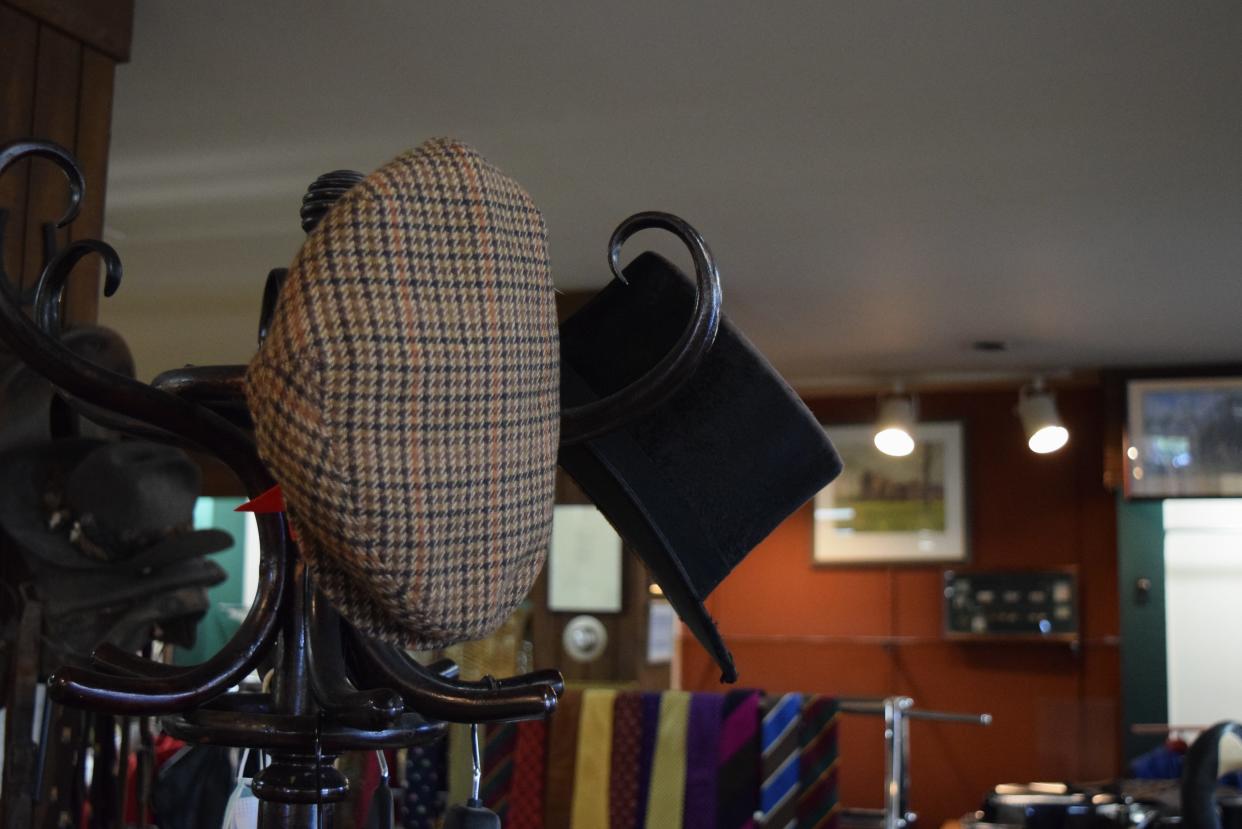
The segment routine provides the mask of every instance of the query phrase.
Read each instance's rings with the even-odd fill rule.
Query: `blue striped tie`
[[[798,693],[788,693],[770,700],[762,720],[762,783],[760,797],[761,816],[758,824],[765,828],[783,829],[796,824],[796,799],[800,788],[799,733],[803,695]]]

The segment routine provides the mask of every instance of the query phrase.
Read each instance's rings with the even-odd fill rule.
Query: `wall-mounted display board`
[[[1072,568],[1038,571],[1015,570],[973,571],[946,571],[944,575],[944,606],[945,636],[950,639],[971,640],[1015,639],[1049,641],[1076,641],[1079,636],[1079,616],[1077,574]]]
[[[1128,497],[1242,497],[1242,377],[1131,380],[1127,385],[1126,444],[1124,449],[1125,491]]]

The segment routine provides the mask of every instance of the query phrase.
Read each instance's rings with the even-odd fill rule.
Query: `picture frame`
[[[846,466],[841,475],[814,498],[812,561],[815,566],[917,564],[951,564],[969,561],[963,425],[959,421],[917,423],[913,433],[916,450],[906,457],[891,457],[880,452],[873,443],[875,425],[828,425],[824,427]]]
[[[1215,497],[1242,497],[1242,377],[1202,378],[1132,379],[1126,383],[1126,437],[1123,455],[1125,495],[1132,498]]]
[[[623,605],[623,581],[622,540],[600,511],[592,504],[559,504],[554,507],[552,529],[547,562],[548,583],[547,604],[549,610],[555,612],[598,613],[620,613]]]

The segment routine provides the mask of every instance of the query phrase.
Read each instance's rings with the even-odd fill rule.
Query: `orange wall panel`
[[[942,639],[942,566],[817,568],[811,564],[811,509],[806,506],[777,528],[711,595],[707,604],[734,653],[743,686],[850,696],[911,695],[922,708],[991,712],[996,719],[990,728],[920,722],[912,723],[912,807],[932,828],[977,807],[988,788],[1000,782],[1045,779],[1096,779],[1117,774],[1120,759],[1115,510],[1113,496],[1103,488],[1103,396],[1098,388],[1063,390],[1057,400],[1072,441],[1061,453],[1040,457],[1029,452],[1014,411],[1015,392],[927,393],[919,402],[924,420],[959,420],[964,422],[971,559],[968,568],[1078,568],[1084,641],[1078,650],[1062,644],[958,643]],[[846,716],[841,730],[841,801],[848,806],[879,807],[882,800],[883,740],[879,718]],[[812,399],[810,406],[825,423],[866,423],[876,415],[873,397]],[[718,690],[718,670],[690,638],[684,641],[682,685],[695,690]]]

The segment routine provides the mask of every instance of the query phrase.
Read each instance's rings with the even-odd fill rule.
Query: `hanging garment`
[[[519,722],[514,757],[514,767],[510,792],[507,829],[539,829],[543,826],[544,804],[544,793],[548,731],[545,719]]]
[[[160,770],[168,763],[175,759],[180,760],[189,749],[184,742],[161,732],[152,742],[153,758],[153,773],[151,797],[145,823],[155,823],[154,791]],[[139,771],[138,752],[134,751],[129,755],[127,767],[127,788],[125,814],[125,825],[139,825]],[[231,778],[232,768],[225,756],[223,766],[224,778]],[[207,825],[214,825],[213,821]]]
[[[545,829],[571,829],[572,804],[578,737],[579,719],[582,697],[582,691],[567,689],[561,696],[556,709],[549,717],[549,731],[547,757],[547,780],[545,802]]]
[[[447,740],[439,739],[431,743],[409,747],[405,765],[405,788],[402,813],[402,824],[405,829],[433,829],[445,809],[446,766]]]
[[[117,750],[116,739],[116,721],[110,714],[94,714],[94,733],[93,737],[94,755],[91,780],[88,795],[89,814],[86,825],[90,829],[110,829],[115,823],[120,806],[116,801]]]
[[[515,761],[514,754],[517,745],[518,723],[495,723],[487,726],[482,758],[483,775],[480,787],[480,801],[499,817],[503,825],[508,825],[509,801]]]
[[[639,796],[636,804],[638,820],[637,825],[644,826],[649,802],[651,777],[659,729],[662,694],[648,692],[642,694],[642,735],[640,745],[638,778],[639,784]]]
[[[695,693],[691,696],[686,742],[686,755],[685,808],[683,826],[687,829],[716,829],[717,779],[723,698],[720,694]]]
[[[377,781],[369,801],[365,822],[358,829],[393,829],[395,820],[395,805],[392,784],[392,769],[396,764],[396,752],[391,750],[378,750],[371,753],[378,771]]]
[[[375,798],[375,794],[381,783],[380,769],[375,751],[357,751],[356,753],[360,775],[357,780],[350,778],[350,799],[353,805],[353,813],[351,826],[355,829],[366,829]]]
[[[640,793],[639,774],[643,729],[642,694],[635,692],[622,692],[617,695],[614,704],[613,731],[610,766],[609,829],[635,829],[639,810]]]
[[[241,801],[239,813],[245,813],[253,806],[257,818],[257,802],[249,791],[249,781],[239,777],[242,770],[234,771],[228,747],[191,744],[170,758],[157,770],[152,793],[152,804],[159,829],[216,829],[223,824],[231,787],[239,790],[235,793]]]
[[[681,691],[669,691],[661,695],[656,743],[651,772],[646,817],[647,827],[680,827],[683,821],[686,772],[686,741],[691,693]]]
[[[803,695],[798,693],[788,693],[768,700],[769,705],[762,722],[762,784],[760,792],[761,827],[777,827],[783,829],[796,819],[797,797],[800,785],[799,745],[800,733],[799,728]]]
[[[819,829],[836,825],[838,814],[837,789],[837,730],[839,719],[838,704],[834,698],[820,695],[813,695],[807,699],[802,709],[799,736],[800,791],[796,810],[799,829]]]
[[[591,689],[584,692],[580,717],[571,820],[572,829],[602,829],[608,825],[611,747],[613,739],[613,714],[616,692],[612,690]]]
[[[256,829],[258,822],[258,800],[252,789],[253,777],[245,777],[251,750],[246,749],[241,754],[236,773],[236,781],[224,805],[224,812],[221,826],[225,829]],[[259,755],[259,765],[263,761]]]
[[[761,753],[759,719],[760,692],[754,689],[728,692],[723,701],[720,741],[718,750],[717,822],[720,829],[749,829],[754,826],[753,817],[759,806],[760,762]]]

